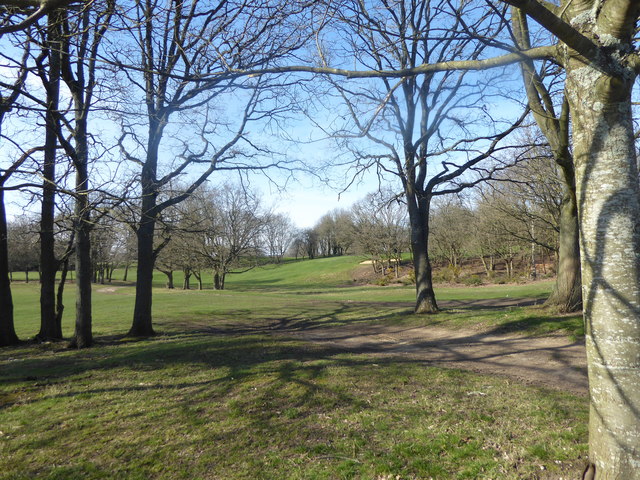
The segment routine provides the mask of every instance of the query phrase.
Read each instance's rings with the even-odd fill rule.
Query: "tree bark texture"
[[[128,335],[134,336],[151,336],[155,334],[152,324],[152,283],[155,260],[153,245],[155,223],[155,219],[143,213],[143,219],[137,231],[138,249],[138,257],[135,301],[133,323]],[[144,211],[145,198],[143,198],[143,212]]]
[[[438,308],[433,287],[432,274],[432,269],[428,252],[429,224],[429,214],[430,202],[422,198],[416,200],[412,194],[408,193],[407,197],[411,234],[411,243],[416,284],[416,298],[415,313],[436,313]]]
[[[573,133],[578,208],[579,218],[584,310],[591,401],[590,422],[590,461],[595,464],[596,479],[640,479],[640,213],[638,177],[633,131],[630,95],[635,76],[631,71],[619,71],[619,75],[608,73],[573,58],[567,69],[567,90],[574,124]]]

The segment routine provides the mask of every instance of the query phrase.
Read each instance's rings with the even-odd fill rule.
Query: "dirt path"
[[[409,356],[435,366],[464,369],[484,374],[495,374],[512,378],[522,383],[552,388],[586,395],[588,387],[584,343],[574,342],[562,335],[538,337],[524,337],[520,335],[482,332],[455,331],[433,326],[421,327],[406,327],[375,325],[353,327],[335,327],[287,333],[306,340],[350,351],[368,352],[386,356]],[[495,307],[509,306],[501,303]]]

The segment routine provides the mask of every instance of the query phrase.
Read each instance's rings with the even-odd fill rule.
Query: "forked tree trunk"
[[[608,76],[597,69],[572,59],[567,69],[567,89],[574,125],[573,131],[578,210],[581,229],[580,236],[584,310],[590,389],[590,461],[595,464],[596,479],[640,479],[640,254],[640,216],[639,191],[630,97],[635,76],[629,72],[622,72],[616,77]]]
[[[202,275],[200,272],[193,271],[193,274],[198,282],[198,290],[202,291],[203,290]]]

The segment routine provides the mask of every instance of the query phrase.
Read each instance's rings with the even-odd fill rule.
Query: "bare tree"
[[[268,256],[275,260],[276,263],[280,263],[291,244],[295,235],[295,229],[290,219],[284,215],[275,213],[270,213],[265,216],[264,221],[264,240],[267,247],[267,252]]]
[[[43,181],[42,185],[40,227],[40,317],[40,330],[36,337],[41,340],[62,340],[62,328],[56,313],[55,278],[61,261],[55,256],[55,224],[57,188],[56,165],[58,161],[58,137],[60,126],[60,85],[62,38],[62,10],[53,10],[48,13],[46,30],[41,31],[42,54],[37,59],[39,75],[46,93],[45,128],[45,138],[41,171]]]
[[[39,255],[39,250],[37,242],[38,222],[35,218],[26,217],[16,218],[8,224],[9,262],[10,272],[24,271],[26,284],[30,282],[29,272],[38,271]]]
[[[563,197],[567,194],[564,183],[558,174],[559,167],[547,148],[541,147],[531,151],[536,155],[524,162],[520,163],[501,176],[499,181],[486,188],[483,193],[485,203],[490,203],[492,208],[499,211],[504,219],[502,231],[503,235],[509,235],[527,244],[540,247],[558,256],[558,244],[563,241],[559,237],[562,226]],[[535,266],[531,265],[534,273]]]
[[[89,179],[90,163],[90,145],[89,114],[96,102],[95,95],[98,82],[96,61],[101,43],[108,28],[115,10],[115,2],[111,0],[100,1],[95,0],[84,5],[72,15],[63,10],[59,17],[62,31],[60,61],[60,74],[71,94],[73,118],[71,130],[72,143],[60,134],[60,140],[76,171],[74,219],[76,286],[76,301],[75,330],[71,345],[78,348],[92,346],[91,272],[91,257],[90,232],[92,228]]]
[[[235,272],[243,272],[255,267],[261,254],[260,243],[264,233],[265,220],[261,213],[260,202],[258,198],[247,191],[237,186],[226,185],[222,187],[210,190],[204,190],[198,193],[200,199],[199,216],[202,220],[199,247],[199,253],[213,270],[214,282],[214,289],[219,290],[224,289],[227,274]]]
[[[136,230],[138,242],[136,297],[131,335],[153,335],[151,310],[152,300],[152,273],[158,251],[154,249],[155,224],[163,210],[184,200],[202,184],[212,172],[225,170],[260,171],[283,164],[266,149],[248,139],[248,124],[271,118],[287,108],[265,90],[267,79],[260,77],[244,78],[229,74],[233,69],[262,68],[283,58],[304,44],[304,30],[295,27],[301,7],[297,2],[274,2],[256,4],[232,0],[209,2],[194,0],[187,2],[147,0],[126,5],[121,18],[123,29],[130,34],[114,42],[110,62],[121,69],[121,78],[129,106],[136,106],[132,99],[142,98],[141,109],[127,112],[122,117],[123,134],[120,143],[125,157],[140,168],[140,213]],[[195,167],[195,178],[187,189],[159,203],[158,193],[172,181]],[[222,108],[223,96],[234,105],[227,118],[222,118],[215,108]]]
[[[433,288],[429,252],[429,213],[432,199],[436,196],[457,192],[478,182],[465,179],[464,175],[498,150],[499,141],[512,131],[513,126],[498,134],[487,132],[486,136],[470,134],[474,124],[488,115],[483,109],[485,96],[489,94],[488,84],[479,77],[472,78],[463,72],[444,71],[418,76],[402,76],[398,81],[385,77],[359,87],[349,82],[340,83],[331,77],[331,82],[346,106],[344,114],[351,120],[344,128],[334,130],[331,134],[345,142],[356,160],[355,171],[372,169],[397,176],[402,186],[411,226],[411,242],[416,281],[416,313],[430,313],[438,310]],[[474,2],[462,2],[457,8],[447,1],[358,2],[342,1],[333,13],[338,20],[337,28],[345,40],[347,55],[354,57],[358,63],[371,70],[404,72],[430,62],[444,63],[466,58],[478,58],[483,52],[485,45],[471,40],[464,32],[466,25],[462,18],[473,19],[473,27],[492,37],[505,25],[503,19],[490,15],[482,15]]]
[[[558,75],[554,74],[549,75],[548,70],[555,67],[552,62],[544,62],[537,72],[531,59],[520,64],[529,106],[538,126],[550,145],[551,152],[559,168],[558,173],[564,184],[564,190],[559,219],[559,238],[558,267],[555,287],[546,304],[557,307],[560,312],[579,311],[582,307],[582,288],[580,270],[580,256],[577,200],[576,195],[575,169],[570,145],[569,104],[565,96],[561,95],[559,114],[551,88]],[[531,49],[530,32],[526,14],[515,8],[512,15],[514,43],[521,49]],[[554,178],[548,178],[552,183]]]
[[[472,224],[473,212],[457,198],[447,198],[445,200],[436,204],[432,216],[431,227],[432,245],[439,255],[447,261],[455,280],[457,280],[461,271],[461,262],[469,250],[471,245],[469,232],[469,228]]]
[[[317,244],[318,254],[323,257],[334,256],[339,256],[347,254],[353,242],[353,223],[350,213],[344,210],[336,209],[322,216],[313,228]]]
[[[354,239],[358,249],[362,252],[370,255],[375,272],[384,275],[391,271],[398,277],[399,273],[399,266],[403,253],[409,251],[409,234],[407,213],[406,208],[389,189],[368,194],[365,198],[353,205],[352,210]]]
[[[457,16],[482,44],[506,50],[505,54],[490,56],[496,50],[488,50],[489,55],[456,59],[427,58],[405,68],[342,69],[330,66],[288,66],[287,71],[323,73],[351,78],[404,78],[408,76],[429,77],[438,72],[490,69],[524,61],[550,61],[564,69],[566,99],[573,127],[572,146],[580,243],[580,257],[591,395],[590,438],[590,475],[594,478],[640,478],[640,451],[637,447],[640,430],[640,370],[636,367],[640,354],[640,331],[637,320],[640,316],[640,213],[640,191],[631,95],[640,66],[636,28],[640,14],[640,3],[634,0],[564,0],[554,3],[543,0],[489,0],[486,7],[507,21],[506,4],[515,7],[552,36],[551,40],[515,47],[494,35],[486,35],[468,26],[478,15]],[[274,68],[272,72],[281,72],[285,68]]]

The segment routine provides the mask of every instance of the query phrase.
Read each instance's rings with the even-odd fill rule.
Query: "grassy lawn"
[[[363,323],[437,324],[454,328],[488,328],[537,334],[560,329],[579,336],[579,317],[558,317],[538,307],[490,308],[455,306],[433,316],[410,315],[413,287],[354,287],[350,274],[358,259],[348,258],[289,263],[230,277],[226,292],[157,289],[154,294],[154,320],[160,336],[144,340],[124,339],[133,311],[133,286],[97,286],[94,290],[94,324],[99,346],[83,351],[66,350],[63,344],[24,345],[0,350],[0,479],[180,479],[264,478],[269,479],[467,479],[578,478],[586,453],[587,399],[518,384],[506,379],[430,367],[416,360],[383,359],[370,354],[350,354],[268,333],[273,328],[293,329]],[[529,285],[439,289],[440,301],[514,297],[543,298],[550,288],[549,282]],[[34,335],[38,325],[37,284],[14,284],[18,334],[24,339]],[[73,289],[70,285],[64,329],[66,336],[72,333]]]

